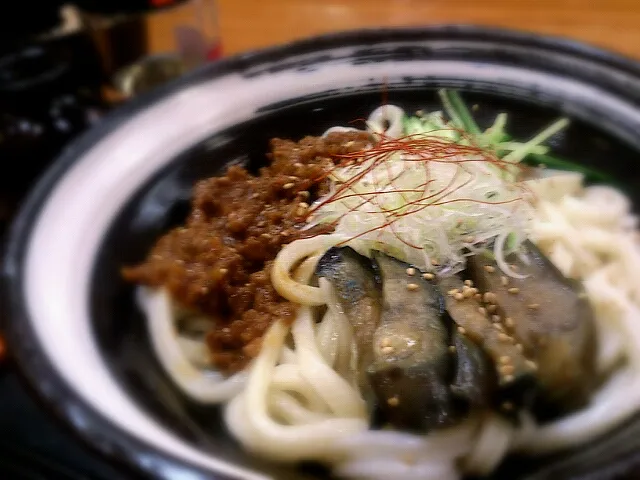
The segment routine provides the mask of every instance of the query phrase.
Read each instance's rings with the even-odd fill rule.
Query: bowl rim
[[[7,232],[3,254],[1,296],[2,323],[8,339],[9,352],[18,368],[20,374],[42,403],[83,442],[106,459],[158,478],[172,478],[165,472],[184,470],[204,478],[221,479],[225,478],[155,448],[113,424],[74,391],[60,375],[43,350],[30,322],[22,286],[24,260],[27,249],[27,240],[30,236],[41,208],[57,183],[63,178],[68,169],[99,141],[120,126],[124,120],[160,100],[190,86],[234,72],[245,70],[249,67],[338,47],[387,43],[436,40],[481,40],[506,43],[567,54],[640,79],[640,62],[604,49],[566,38],[500,28],[470,25],[448,24],[419,27],[372,28],[351,30],[314,36],[270,47],[234,55],[204,66],[168,84],[133,99],[106,115],[97,126],[82,134],[62,151],[30,190]],[[140,458],[154,456],[154,462],[143,462]],[[81,414],[82,422],[72,418]],[[48,379],[45,386],[41,381],[42,377]]]

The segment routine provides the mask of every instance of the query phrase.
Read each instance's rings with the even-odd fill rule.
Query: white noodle
[[[145,312],[150,336],[153,347],[164,369],[174,382],[188,395],[195,400],[202,403],[215,403],[227,401],[239,393],[245,386],[246,372],[242,372],[226,379],[220,374],[212,372],[204,372],[193,365],[180,346],[174,321],[174,314],[169,296],[163,290],[151,291],[140,288],[138,297],[139,303]]]
[[[392,138],[397,138],[401,136],[403,132],[403,128],[404,110],[398,106],[392,105],[384,105],[377,108],[370,114],[366,123],[368,131],[374,134],[383,134],[387,137]]]
[[[357,132],[361,131],[355,128],[351,127],[333,126],[335,127],[331,127],[325,131],[322,135],[322,137],[327,137],[329,134],[334,133],[344,133],[353,132]]]
[[[491,412],[482,419],[479,433],[474,444],[464,458],[464,468],[467,473],[471,473],[479,475],[487,475],[498,465],[508,451],[514,432],[514,428],[508,421]]]
[[[320,288],[307,285],[306,283],[297,282],[291,278],[290,274],[291,270],[298,262],[319,252],[324,252],[330,247],[339,243],[345,238],[335,235],[327,235],[297,241],[287,245],[278,253],[271,272],[271,280],[278,293],[288,300],[295,303],[303,305],[316,306],[325,305],[325,301]]]

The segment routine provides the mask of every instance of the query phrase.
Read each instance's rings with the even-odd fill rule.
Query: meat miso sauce
[[[301,231],[309,204],[325,193],[328,187],[324,179],[326,163],[335,164],[338,155],[360,150],[370,141],[369,133],[333,133],[326,138],[306,137],[297,143],[276,138],[271,141],[270,164],[254,176],[241,166],[231,166],[224,176],[204,180],[195,185],[191,212],[184,225],[172,230],[159,239],[143,264],[123,269],[123,276],[129,281],[155,288],[166,288],[174,300],[184,308],[211,316],[211,330],[207,338],[213,365],[225,373],[233,373],[241,370],[259,353],[262,336],[277,317],[292,322],[297,308],[275,292],[268,273],[272,262],[284,244],[319,233],[332,231],[330,227],[323,226]]]

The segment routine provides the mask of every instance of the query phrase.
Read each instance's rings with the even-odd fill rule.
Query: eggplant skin
[[[369,259],[359,254],[350,247],[331,247],[320,259],[316,267],[316,275],[325,278],[331,282],[344,306],[349,309],[354,307],[358,301],[368,298],[379,300],[381,296],[380,285],[373,265]]]
[[[451,389],[454,395],[473,408],[490,408],[494,405],[497,386],[497,377],[495,368],[490,358],[481,347],[465,335],[455,332],[453,338],[454,353],[456,361],[455,374]]]
[[[379,279],[370,260],[349,247],[332,247],[320,259],[316,268],[316,276],[326,278],[332,285],[336,294],[339,306],[344,312],[352,327],[360,358],[359,362],[361,371],[373,361],[373,336],[379,325],[382,306],[382,294]],[[360,386],[366,389],[366,383]]]
[[[455,403],[448,385],[439,378],[437,372],[418,363],[405,368],[389,365],[382,368],[374,367],[369,369],[369,379],[378,400],[379,407],[386,422],[399,429],[421,433],[434,429],[450,426],[460,420],[459,406]]]
[[[459,419],[456,403],[449,387],[452,377],[453,362],[449,350],[449,329],[443,316],[443,303],[441,295],[436,285],[426,280],[417,272],[412,275],[406,272],[411,270],[409,265],[379,252],[373,252],[373,258],[382,282],[382,308],[381,323],[374,336],[374,361],[367,369],[369,381],[390,423],[397,427],[421,432],[450,425]]]
[[[515,255],[511,255],[505,260],[526,278],[509,278],[507,282],[502,281],[500,272],[495,263],[477,255],[469,259],[468,266],[469,274],[478,288],[493,294],[501,317],[509,320],[510,333],[523,347],[524,353],[536,367],[536,377],[539,389],[534,406],[535,410],[553,409],[559,414],[579,408],[587,404],[595,386],[595,360],[597,348],[594,315],[581,283],[565,278],[533,243],[526,241],[523,246],[523,252],[529,262],[524,261]]]

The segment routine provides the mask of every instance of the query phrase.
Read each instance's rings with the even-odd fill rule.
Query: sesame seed
[[[510,375],[514,373],[515,369],[516,368],[512,365],[510,365],[506,364],[508,365],[503,365],[500,367],[499,368],[500,373],[504,375]]]
[[[456,347],[453,345],[452,345],[448,347],[448,349],[451,353],[455,353],[456,351]]]
[[[435,278],[434,274],[430,273],[425,273],[421,276],[426,280],[433,280]]]
[[[492,304],[487,306],[487,311],[492,314],[496,312],[498,307],[494,304]]]
[[[434,259],[433,260],[432,258],[431,263],[434,266],[438,266],[439,264],[438,260]]]
[[[500,322],[501,318],[499,315],[492,315],[491,318],[492,321],[495,322]]]
[[[395,348],[391,346],[386,346],[381,348],[381,352],[385,355],[387,355],[392,354],[395,350]]]
[[[492,303],[492,304],[496,303],[497,299],[496,295],[492,292],[486,292],[485,294],[484,292],[483,298],[486,303]]]
[[[473,287],[473,281],[468,279],[464,281],[464,285],[469,287]]]
[[[466,333],[466,329],[463,327],[459,326],[457,329],[457,330],[459,333],[464,335]]]
[[[290,189],[294,187],[294,183],[289,182],[289,183],[284,184],[282,188],[285,189]]]
[[[527,305],[527,309],[528,308],[532,310],[535,310],[539,308],[540,306],[541,305],[537,303],[534,303]]]
[[[486,272],[491,273],[495,272],[495,268],[494,267],[489,265],[485,265],[484,268],[484,269]]]
[[[508,293],[513,294],[518,294],[520,290],[518,287],[512,287],[508,289]]]
[[[384,337],[380,342],[380,346],[382,347],[386,347],[391,346],[391,339],[388,337]]]
[[[504,355],[499,357],[499,362],[502,364],[507,364],[511,363],[511,358],[508,356]]]
[[[306,202],[300,202],[298,205],[298,207],[302,209],[306,209],[310,207],[309,206]]]
[[[292,165],[297,168],[301,168],[303,165],[303,164],[299,162],[296,162]]]
[[[505,276],[501,276],[501,282],[502,286],[507,286],[509,282],[508,278]]]
[[[465,243],[469,243],[469,244],[474,242],[475,241],[475,237],[473,236],[466,236],[464,240]]]
[[[305,190],[306,191],[301,191],[297,194],[303,198],[309,198],[310,196],[310,192]]]
[[[219,271],[220,274],[223,275],[227,274],[228,273],[228,269],[226,268],[220,268]]]
[[[416,454],[406,453],[401,455],[401,459],[405,464],[410,465],[414,465],[417,461]]]
[[[480,307],[479,306],[478,311],[481,315],[486,315],[487,312],[485,308],[484,307]]]
[[[463,300],[465,298],[463,294],[461,293],[456,293],[454,296],[455,299],[459,301]]]
[[[418,284],[412,283],[408,283],[407,285],[407,289],[410,291],[414,291],[418,290],[419,286]]]
[[[502,342],[510,342],[511,339],[510,338],[507,334],[503,333],[499,333],[498,336],[498,340]]]
[[[446,293],[450,296],[453,296],[458,293],[459,293],[459,289],[455,288],[450,290]]]
[[[531,360],[529,360],[527,359],[525,363],[531,369],[535,371],[537,371],[538,367],[537,363]]]
[[[506,317],[504,321],[505,325],[510,328],[512,328],[516,325],[515,324],[514,320],[510,317]]]
[[[399,398],[396,396],[394,396],[387,399],[387,404],[392,407],[394,407],[398,406],[399,402]]]
[[[504,331],[504,328],[498,323],[494,323],[492,324],[495,329],[502,332]]]
[[[522,353],[524,349],[522,344],[519,343],[515,345],[515,347],[518,351],[518,352]]]
[[[408,276],[412,276],[415,275],[416,272],[415,268],[414,268],[411,267],[406,269],[406,273]]]
[[[509,374],[503,377],[504,382],[507,383],[513,382],[514,378],[514,376]]]

